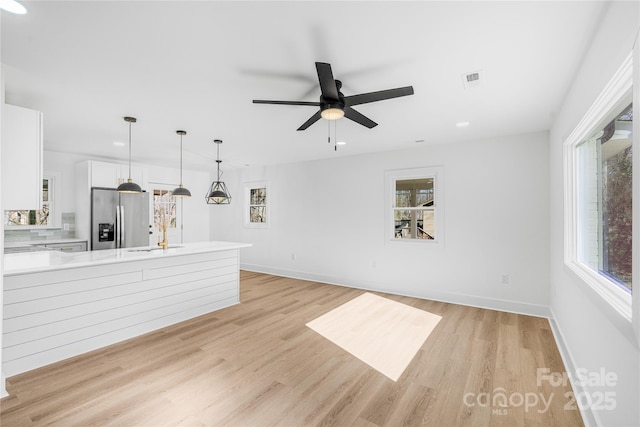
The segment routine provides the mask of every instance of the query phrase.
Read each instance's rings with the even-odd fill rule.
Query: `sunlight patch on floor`
[[[440,320],[440,316],[382,297],[369,293],[365,293],[330,311],[306,324],[310,328],[389,378],[396,382]]]

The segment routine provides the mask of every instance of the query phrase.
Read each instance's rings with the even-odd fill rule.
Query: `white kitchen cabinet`
[[[116,188],[122,183],[127,181],[129,177],[129,166],[127,165],[95,161],[90,161],[91,187],[97,187]],[[131,179],[145,190],[146,184],[146,168],[135,165],[131,165]]]
[[[53,243],[42,245],[48,250],[55,250],[63,252],[82,252],[87,251],[87,241],[79,241],[81,242],[59,243]]]
[[[41,208],[42,200],[43,154],[42,112],[7,104],[3,107],[2,136],[2,200],[4,210],[37,210]]]
[[[2,344],[2,369],[8,377],[109,345],[239,303],[239,249],[251,246],[243,243],[215,242],[199,242],[167,250],[131,252],[127,249],[61,254],[52,251],[45,257],[29,254],[6,255],[4,259],[3,317]]]
[[[80,252],[87,251],[87,241],[67,241],[63,242],[49,243],[44,242],[34,243],[25,243],[19,246],[4,247],[4,254],[31,252],[54,251],[53,250],[64,252]]]

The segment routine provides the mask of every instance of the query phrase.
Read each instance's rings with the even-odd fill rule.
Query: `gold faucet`
[[[168,240],[167,235],[166,226],[163,226],[163,240],[158,242],[158,246],[160,246],[164,249],[162,250],[167,250],[168,248]]]

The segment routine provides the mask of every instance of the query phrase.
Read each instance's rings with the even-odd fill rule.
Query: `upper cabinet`
[[[116,188],[122,183],[127,181],[129,177],[129,165],[118,164],[96,161],[89,161],[90,175],[90,187],[97,187]],[[146,190],[147,173],[146,168],[135,165],[131,165],[131,176],[132,180]]]
[[[43,148],[42,113],[31,109],[5,104],[3,110],[1,153],[2,163],[2,204],[4,210],[37,210],[41,208],[42,200]]]

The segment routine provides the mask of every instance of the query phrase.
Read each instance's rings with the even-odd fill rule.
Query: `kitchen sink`
[[[157,247],[139,248],[133,249],[129,249],[128,252],[150,252],[158,250],[163,250],[163,248],[159,246]],[[184,246],[178,245],[169,245],[167,249],[172,249],[181,248]]]

